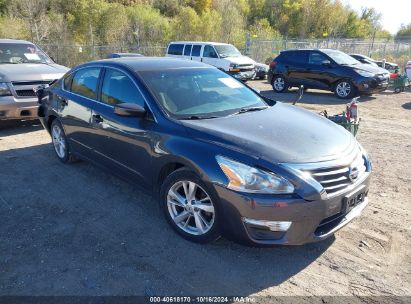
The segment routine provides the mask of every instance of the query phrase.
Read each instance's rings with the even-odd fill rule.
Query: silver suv
[[[61,78],[69,69],[63,66],[57,64],[33,43],[27,41],[6,39],[0,39],[0,120],[11,119],[31,119],[37,117],[37,98],[33,88],[43,84],[48,84],[57,79]]]

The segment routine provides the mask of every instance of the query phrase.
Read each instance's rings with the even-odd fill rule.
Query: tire
[[[337,98],[344,99],[349,99],[354,97],[355,93],[355,88],[351,81],[343,79],[344,80],[339,80],[335,85],[334,89],[334,93]]]
[[[193,172],[185,168],[182,168],[173,172],[166,178],[161,187],[160,194],[160,199],[161,207],[168,222],[175,231],[184,238],[190,241],[198,243],[208,243],[220,238],[219,219],[220,214],[217,195]],[[194,195],[190,195],[190,188],[194,190]],[[200,204],[203,207],[199,208]]]
[[[52,142],[54,149],[55,152],[60,161],[64,163],[70,163],[76,161],[76,159],[72,154],[69,146],[68,141],[63,129],[62,125],[59,120],[55,119],[54,119],[51,125],[50,132],[52,138]]]
[[[271,84],[273,88],[273,89],[276,93],[280,93],[285,92],[288,90],[289,86],[287,80],[281,75],[275,75],[272,77]]]

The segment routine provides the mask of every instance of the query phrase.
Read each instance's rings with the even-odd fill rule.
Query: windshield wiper
[[[191,116],[180,118],[180,120],[197,120],[210,119],[217,118],[217,116],[203,116],[191,115]]]
[[[237,112],[236,112],[231,115],[236,115],[245,113],[254,111],[258,111],[263,110],[268,108],[268,106],[261,106],[259,107],[246,107],[242,108]]]

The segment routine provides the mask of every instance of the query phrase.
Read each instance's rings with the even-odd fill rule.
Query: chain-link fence
[[[72,67],[84,62],[107,58],[108,55],[112,53],[139,53],[148,56],[164,56],[166,51],[166,46],[161,45],[149,46],[120,46],[108,45],[98,46],[76,45],[56,45],[44,44],[39,46],[59,64],[69,67]]]
[[[247,34],[246,39],[245,48],[241,48],[241,51],[258,62],[263,62],[268,63],[271,59],[279,54],[282,50],[294,48],[329,48],[338,49],[347,53],[355,53],[367,55],[376,59],[385,59],[398,63],[402,68],[408,60],[411,60],[411,43],[397,43],[377,40],[333,39],[309,40],[284,39],[270,40],[252,39]],[[58,63],[70,67],[88,61],[106,58],[110,53],[125,53],[129,52],[142,54],[146,56],[164,56],[166,51],[166,45],[150,45],[146,46],[120,45],[104,45],[100,46],[80,45],[52,45],[46,44],[40,46]]]
[[[404,65],[407,60],[411,60],[411,43],[398,43],[376,40],[337,39],[305,40],[288,39],[268,40],[254,39],[247,36],[246,39],[245,53],[258,62],[265,62],[279,54],[281,50],[296,48],[328,48],[337,49],[350,54],[356,53],[366,55],[376,59],[385,59],[396,62],[402,66]]]

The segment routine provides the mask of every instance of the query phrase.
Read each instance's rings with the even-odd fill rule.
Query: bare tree
[[[35,42],[41,42],[48,34],[50,28],[50,24],[48,18],[47,19],[48,0],[14,0],[11,4],[10,9],[10,14],[16,17],[24,20],[27,24],[28,30],[30,34],[31,40]]]

